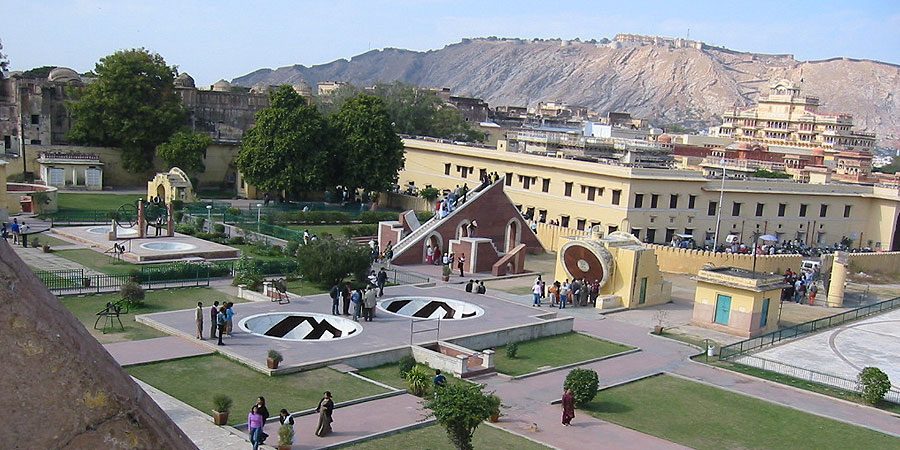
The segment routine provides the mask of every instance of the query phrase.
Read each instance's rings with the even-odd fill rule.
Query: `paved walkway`
[[[102,273],[86,267],[78,263],[51,253],[44,253],[40,248],[24,248],[20,246],[13,246],[16,253],[28,266],[41,270],[60,270],[83,269],[85,275],[102,275]],[[62,247],[54,247],[61,251]],[[85,248],[81,246],[71,248]]]
[[[194,356],[205,355],[214,353],[213,351],[186,339],[175,336],[170,336],[143,340],[105,344],[104,348],[113,356],[120,366],[124,366],[176,359]]]

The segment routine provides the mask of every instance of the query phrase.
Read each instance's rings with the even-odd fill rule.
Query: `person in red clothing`
[[[570,426],[571,420],[575,417],[574,408],[574,403],[575,403],[573,391],[571,389],[567,389],[564,394],[562,398],[562,405],[563,409],[562,418],[562,424],[565,426]]]

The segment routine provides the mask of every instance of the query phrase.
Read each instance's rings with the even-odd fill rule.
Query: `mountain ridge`
[[[362,86],[383,82],[399,81],[427,87],[449,87],[455,95],[483,98],[492,106],[505,105],[534,106],[541,101],[559,101],[585,106],[598,112],[625,111],[659,125],[679,124],[697,128],[716,125],[726,107],[752,105],[772,81],[783,78],[802,80],[803,95],[820,97],[822,111],[851,113],[857,129],[877,132],[880,141],[895,140],[900,132],[900,65],[867,59],[840,57],[811,61],[799,61],[791,54],[767,54],[738,51],[691,41],[621,34],[624,38],[604,43],[558,40],[537,40],[485,38],[467,39],[435,50],[421,51],[392,48],[370,51],[351,57],[313,66],[295,65],[272,69],[260,69],[232,80],[234,84],[243,85],[296,83],[302,80],[312,86],[321,81],[345,81]]]

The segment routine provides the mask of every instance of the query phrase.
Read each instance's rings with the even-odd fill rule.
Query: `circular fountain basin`
[[[141,248],[149,250],[160,251],[185,251],[195,249],[196,245],[180,242],[148,242],[140,245]]]
[[[363,329],[360,324],[352,320],[330,315],[302,312],[292,312],[280,313],[267,313],[252,315],[240,321],[239,326],[242,330],[261,337],[289,341],[318,342],[345,339],[359,335]]]
[[[484,310],[479,306],[462,301],[445,298],[412,296],[408,297],[395,297],[378,302],[378,308],[386,312],[408,317],[426,319],[461,320],[475,318],[484,314]]]
[[[117,227],[116,232],[118,237],[134,236],[138,236],[138,230],[131,228],[121,227]],[[103,226],[101,227],[88,228],[87,232],[97,234],[105,235],[111,231],[111,226]]]

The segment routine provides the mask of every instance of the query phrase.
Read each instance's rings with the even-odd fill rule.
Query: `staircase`
[[[437,214],[423,224],[418,228],[397,242],[393,249],[395,258],[414,246],[421,238],[429,234],[441,223],[457,214],[475,201],[479,197],[499,184],[504,182],[504,177],[484,189],[468,191],[466,202],[459,206],[441,220]]]
[[[501,255],[500,259],[492,265],[492,275],[499,276],[507,275],[506,265],[511,262],[518,256],[520,252],[524,252],[526,247],[525,244],[519,244],[509,252],[505,254],[497,252]],[[514,267],[514,270],[517,269],[521,270],[521,267]]]

